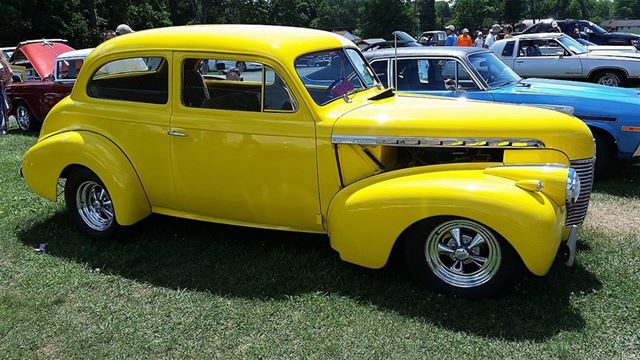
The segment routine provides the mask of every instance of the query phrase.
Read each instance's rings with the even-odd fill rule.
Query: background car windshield
[[[484,79],[488,86],[492,88],[504,86],[515,83],[516,83],[522,79],[499,59],[495,54],[487,52],[488,53],[483,53],[473,54],[468,57],[472,65]]]
[[[588,52],[588,49],[572,38],[566,36],[562,36],[558,38],[558,40],[561,44],[576,54],[583,54]]]
[[[360,55],[357,50],[348,49],[346,53],[342,50],[337,50],[327,51],[309,54],[298,58],[295,62],[295,67],[299,76],[309,93],[317,104],[323,105],[354,91],[360,91],[371,87],[375,85],[377,80],[373,75],[372,71],[369,66]]]
[[[593,30],[597,33],[601,34],[606,33],[606,30],[605,30],[596,24],[589,22],[589,24]]]

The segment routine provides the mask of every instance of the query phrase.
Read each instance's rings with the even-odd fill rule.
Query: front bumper
[[[570,267],[574,265],[577,245],[577,240],[578,228],[577,224],[570,227],[569,234],[567,241],[561,246],[560,254],[564,261],[566,266]]]

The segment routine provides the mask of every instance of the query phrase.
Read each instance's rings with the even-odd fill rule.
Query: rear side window
[[[388,85],[388,61],[386,60],[383,60],[379,61],[375,61],[371,63],[371,65],[374,71],[385,87],[389,86]]]
[[[168,66],[166,60],[161,57],[136,57],[112,61],[99,68],[94,74],[88,85],[88,95],[94,98],[138,102],[156,104],[166,104],[168,99]]]
[[[515,41],[510,41],[506,43],[504,48],[502,52],[502,57],[512,57],[513,55],[513,53]]]

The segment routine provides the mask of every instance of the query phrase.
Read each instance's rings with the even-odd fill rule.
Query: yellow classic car
[[[507,291],[521,269],[545,276],[559,252],[566,252],[568,264],[573,262],[577,228],[585,217],[592,179],[594,151],[593,136],[585,124],[570,115],[544,109],[422,96],[401,96],[383,86],[354,44],[338,35],[314,30],[271,26],[213,25],[165,28],[138,32],[104,42],[88,56],[70,96],[58,103],[45,120],[37,143],[24,156],[21,170],[28,187],[41,196],[55,202],[58,179],[66,179],[64,193],[69,213],[81,229],[97,238],[106,238],[154,213],[213,222],[292,231],[326,233],[342,259],[371,269],[385,266],[393,249],[402,252],[417,278],[438,291],[465,296],[485,296]],[[225,66],[241,62],[260,64],[257,71],[238,71]]]

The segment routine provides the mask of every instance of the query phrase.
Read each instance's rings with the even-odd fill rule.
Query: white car
[[[569,36],[559,33],[537,33],[517,36],[511,39],[505,39],[497,41],[491,46],[491,50],[499,56],[501,60],[522,77],[536,77],[587,81],[610,86],[623,86],[640,79],[640,53],[603,51],[591,51]]]

